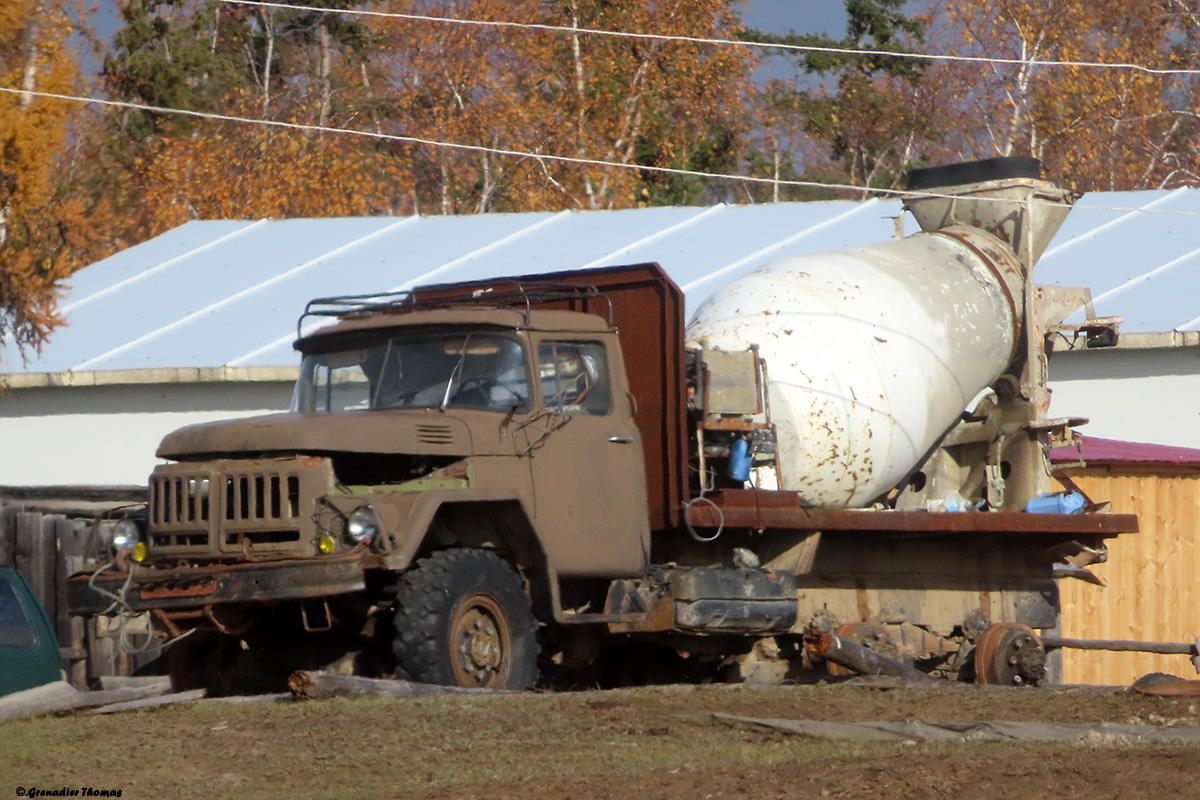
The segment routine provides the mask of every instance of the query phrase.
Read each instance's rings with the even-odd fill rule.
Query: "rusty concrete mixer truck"
[[[1105,556],[1105,539],[1137,529],[1137,521],[1065,489],[1053,479],[1046,452],[1071,442],[1077,418],[1048,419],[1047,360],[1051,337],[1099,346],[1115,343],[1116,320],[1062,321],[1091,303],[1087,291],[1036,285],[1032,267],[1070,209],[1071,194],[1041,180],[1036,160],[1002,159],[914,172],[906,205],[923,232],[885,243],[779,261],[734,281],[703,302],[685,332],[681,291],[651,264],[426,287],[407,293],[314,299],[301,318],[331,318],[297,339],[302,369],[289,413],[183,428],[163,440],[145,508],[114,524],[114,564],[71,581],[70,599],[77,614],[151,613],[176,686],[228,691],[245,684],[276,686],[293,670],[328,668],[469,687],[523,688],[545,675],[591,669],[613,682],[660,678],[653,669],[679,666],[694,678],[737,662],[758,642],[774,643],[793,670],[891,671],[989,683],[1035,684],[1045,676],[1044,638],[1060,621],[1054,564],[1080,571]]]

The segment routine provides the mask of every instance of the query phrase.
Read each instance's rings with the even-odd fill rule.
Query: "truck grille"
[[[224,480],[225,486],[224,516],[226,520],[295,520],[299,515],[300,480],[297,474],[251,475],[227,475]]]
[[[332,486],[332,471],[328,459],[308,458],[285,458],[265,460],[231,460],[200,465],[183,463],[157,467],[150,481],[149,542],[156,554],[214,558],[242,554],[249,548],[256,552],[294,552],[310,550],[315,526],[311,519],[312,501]]]
[[[154,480],[151,491],[152,501],[152,521],[161,524],[207,522],[210,517],[211,501],[210,482],[207,475],[197,476],[191,475],[179,477],[159,477]]]

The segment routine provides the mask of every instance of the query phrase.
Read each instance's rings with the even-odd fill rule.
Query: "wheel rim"
[[[493,688],[505,685],[511,666],[510,652],[512,637],[506,618],[497,602],[487,595],[473,595],[460,602],[452,614],[449,638],[451,665],[456,683],[460,686],[480,688]]]
[[[997,685],[1035,685],[1044,677],[1045,665],[1045,651],[1037,634],[1027,626],[1015,623],[999,623],[990,627],[977,642],[975,655],[976,683]]]

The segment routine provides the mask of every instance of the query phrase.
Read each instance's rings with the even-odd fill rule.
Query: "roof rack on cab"
[[[524,307],[524,323],[529,326],[532,307],[546,304],[604,298],[595,285],[554,282],[523,283],[512,279],[499,279],[479,282],[429,285],[401,291],[316,298],[308,302],[297,322],[297,337],[301,339],[303,322],[310,317],[333,317],[342,319],[367,313],[406,313],[412,310],[476,305],[506,307]],[[612,303],[608,302],[608,322],[611,328],[613,322]]]

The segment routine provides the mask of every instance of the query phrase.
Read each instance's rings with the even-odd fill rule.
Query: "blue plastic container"
[[[739,438],[732,443],[727,475],[732,479],[745,482],[749,479],[752,462],[749,443],[746,439]]]
[[[1050,514],[1069,514],[1080,513],[1087,504],[1086,498],[1079,492],[1070,491],[1047,494],[1031,499],[1024,510],[1029,513]]]

